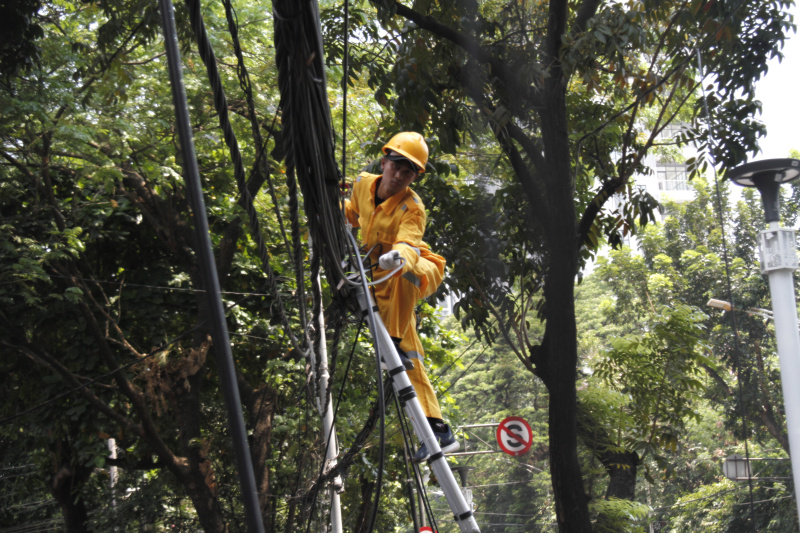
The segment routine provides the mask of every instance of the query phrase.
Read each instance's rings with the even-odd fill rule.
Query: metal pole
[[[336,465],[336,459],[339,453],[335,427],[332,401],[327,401],[327,393],[329,378],[328,359],[324,318],[324,314],[320,312],[318,326],[320,338],[319,347],[319,402],[320,410],[325,409],[322,414],[323,430],[326,446],[325,468],[326,472]],[[331,482],[329,487],[331,528],[331,533],[342,533],[342,520],[340,496],[341,488],[341,479],[337,477],[335,481]],[[321,291],[316,296],[321,300],[322,296]],[[321,288],[319,276],[317,286]],[[314,364],[312,364],[312,372],[315,372]]]
[[[781,378],[790,451],[797,509],[800,517],[800,501],[797,488],[800,481],[800,389],[795,382],[800,376],[800,336],[794,287],[793,273],[796,268],[796,251],[794,243],[794,231],[781,229],[778,221],[769,222],[769,229],[760,233],[760,249],[762,273],[767,272],[772,302],[778,352],[780,362]],[[776,253],[781,255],[774,267],[769,258],[776,259]],[[792,264],[790,252],[795,258]]]
[[[210,240],[208,223],[193,140],[182,74],[182,66],[175,27],[173,6],[171,0],[159,0],[171,88],[176,115],[176,126],[178,130],[188,198],[193,214],[200,274],[206,289],[214,351],[220,376],[220,383],[226,407],[242,494],[248,531],[259,533],[264,532],[254,474],[247,438],[226,321],[222,303],[217,271]]]
[[[800,389],[793,383],[800,375],[800,334],[798,330],[797,312],[792,274],[798,267],[794,230],[780,228],[780,185],[797,179],[800,175],[800,159],[771,159],[742,165],[728,171],[728,178],[738,185],[757,188],[761,195],[765,217],[769,229],[759,232],[759,248],[761,273],[768,275],[781,371],[781,378],[792,467],[798,516],[800,518],[800,501],[798,497],[798,483],[800,476]],[[751,516],[753,506],[751,484]]]

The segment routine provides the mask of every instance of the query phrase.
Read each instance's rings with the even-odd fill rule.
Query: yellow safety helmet
[[[382,148],[383,153],[387,155],[392,151],[397,152],[410,161],[415,165],[419,173],[424,173],[428,158],[428,147],[423,136],[416,132],[402,132],[393,136]]]

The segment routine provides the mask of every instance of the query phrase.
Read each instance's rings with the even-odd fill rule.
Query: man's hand
[[[381,269],[386,270],[392,270],[402,265],[402,259],[400,254],[398,250],[393,250],[380,256],[379,261],[379,265]]]

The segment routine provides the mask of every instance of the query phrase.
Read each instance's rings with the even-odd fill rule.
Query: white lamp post
[[[800,501],[797,497],[797,488],[800,481],[800,388],[793,383],[800,378],[800,337],[793,279],[793,273],[798,267],[794,231],[779,227],[779,191],[781,184],[796,179],[800,174],[800,160],[790,159],[772,159],[742,165],[728,172],[729,178],[739,185],[757,188],[761,195],[768,229],[759,232],[759,252],[762,274],[768,275],[775,327],[788,432],[796,501],[800,516]]]

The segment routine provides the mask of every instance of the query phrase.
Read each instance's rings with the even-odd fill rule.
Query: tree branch
[[[0,341],[2,345],[22,353],[37,364],[48,367],[60,375],[75,388],[80,390],[81,395],[95,408],[119,424],[132,434],[143,436],[144,432],[142,426],[133,422],[113,409],[88,389],[88,385],[82,383],[70,370],[65,367],[54,357],[37,346],[24,341],[19,344],[14,344],[4,341]]]
[[[575,34],[583,33],[586,29],[589,19],[595,15],[600,4],[601,4],[601,0],[583,0],[578,10],[571,32]]]
[[[479,42],[464,33],[438,22],[432,17],[423,15],[399,2],[395,2],[397,14],[413,22],[419,27],[451,42],[465,50],[468,54],[479,62],[490,66],[493,75],[506,87],[509,99],[529,102],[536,106],[542,105],[536,91],[517,82],[518,78],[508,67],[506,62],[502,61],[483,48]]]

